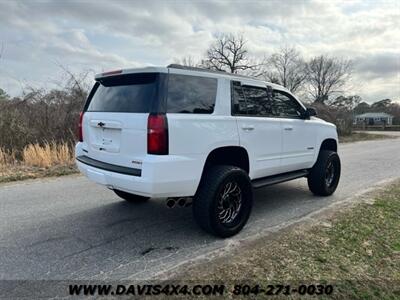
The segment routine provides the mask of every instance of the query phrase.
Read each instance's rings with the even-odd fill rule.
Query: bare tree
[[[351,61],[343,59],[321,55],[313,58],[307,63],[307,77],[310,90],[309,91],[315,102],[326,103],[330,96],[336,93],[343,92],[344,87],[350,78],[352,70],[352,66]]]
[[[185,66],[192,67],[196,67],[200,66],[200,62],[196,61],[197,60],[193,57],[189,55],[189,56],[184,57],[180,59],[175,59],[174,63],[179,64]]]
[[[305,62],[298,51],[293,47],[282,47],[279,51],[273,54],[267,59],[264,72],[263,73],[264,77],[270,82],[277,83],[284,86],[292,92],[295,92],[301,88],[305,81],[307,76],[306,70],[306,66]]]
[[[214,43],[210,47],[207,51],[206,59],[201,62],[204,67],[221,71],[226,71],[232,73],[237,73],[245,71],[254,71],[260,66],[257,64],[251,63],[248,51],[246,47],[246,41],[242,35],[237,36],[230,34],[222,34],[221,36],[217,37]]]
[[[78,98],[85,98],[90,88],[89,84],[88,83],[88,77],[91,72],[90,70],[86,70],[78,74],[76,74],[69,70],[69,68],[57,61],[55,61],[55,63],[64,73],[67,77],[65,89],[66,88],[73,90],[77,93]],[[57,85],[61,86],[61,83]]]

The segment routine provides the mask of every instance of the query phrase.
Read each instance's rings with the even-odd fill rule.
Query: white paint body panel
[[[249,174],[252,179],[273,175],[281,172],[281,158],[282,146],[281,119],[276,118],[248,117],[236,116],[240,140],[240,145],[247,150],[250,162],[250,169]]]
[[[170,197],[193,196],[197,189],[207,157],[215,149],[226,146],[241,146],[247,151],[249,158],[249,177],[254,179],[312,167],[316,161],[321,143],[326,139],[337,139],[336,126],[314,117],[309,120],[297,119],[253,117],[231,116],[231,80],[239,80],[249,85],[264,86],[268,84],[259,80],[238,78],[227,75],[166,68],[146,68],[142,69],[123,70],[123,73],[146,72],[166,72],[218,78],[217,96],[213,114],[189,114],[167,113],[169,141],[169,155],[147,155],[147,113],[127,113],[85,112],[83,118],[83,132],[84,142],[77,143],[75,150],[77,156],[84,155],[99,161],[119,166],[141,169],[141,176],[125,175],[96,168],[77,161],[78,169],[91,180],[105,186],[148,197]],[[287,90],[279,86],[267,83],[275,89]],[[106,125],[99,126],[100,121]]]

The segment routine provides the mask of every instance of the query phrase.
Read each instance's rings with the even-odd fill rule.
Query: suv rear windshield
[[[158,83],[158,78],[160,74],[156,73],[141,73],[135,74],[107,77],[99,80],[94,87],[88,100],[87,111],[96,112],[121,112],[142,113],[146,113],[151,111],[152,104],[157,95]]]

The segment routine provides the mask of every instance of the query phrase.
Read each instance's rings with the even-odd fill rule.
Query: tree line
[[[353,116],[355,113],[371,111],[387,112],[395,116],[394,122],[400,124],[400,105],[388,99],[382,100],[370,105],[363,101],[359,95],[345,95],[353,72],[353,62],[348,59],[325,55],[318,55],[306,60],[296,48],[291,46],[282,47],[273,53],[261,59],[256,58],[251,56],[247,47],[247,41],[243,35],[220,34],[209,47],[202,58],[196,61],[193,57],[187,56],[175,62],[187,66],[199,67],[260,78],[266,81],[284,86],[293,93],[302,95],[302,100],[317,108],[319,115],[326,120],[336,124],[340,134],[351,134]]]
[[[305,60],[297,49],[293,47],[283,47],[265,58],[258,59],[250,55],[246,39],[241,35],[223,34],[215,39],[205,52],[203,58],[197,61],[191,57],[183,58],[176,62],[188,66],[198,66],[210,69],[253,76],[284,86],[293,92],[307,94],[311,101],[311,105],[317,108],[318,115],[327,121],[334,122],[338,127],[340,134],[347,134],[351,132],[353,114],[373,111],[387,112],[395,116],[395,122],[400,122],[400,105],[386,99],[370,105],[362,101],[361,97],[355,95],[345,96],[344,91],[352,73],[352,61],[340,58],[321,55]],[[28,144],[37,143],[42,144],[48,142],[69,142],[72,146],[75,141],[79,113],[82,109],[90,88],[88,84],[89,72],[74,74],[63,68],[67,78],[59,87],[49,90],[30,88],[25,89],[20,97],[9,97],[6,92],[0,88],[0,146],[9,150],[13,149],[18,151]]]
[[[314,102],[325,104],[335,95],[339,95],[344,92],[346,86],[351,76],[353,69],[351,60],[323,55],[316,56],[306,61],[295,47],[284,46],[279,49],[274,53],[261,59],[257,59],[251,56],[247,47],[247,41],[242,35],[222,34],[215,39],[207,50],[204,57],[197,62],[191,56],[176,60],[178,63],[189,66],[201,67],[221,71],[258,77],[270,82],[279,84],[285,87],[294,93],[302,91],[306,93],[311,99]]]

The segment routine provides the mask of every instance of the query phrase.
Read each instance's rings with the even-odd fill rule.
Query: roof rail
[[[198,71],[202,72],[213,73],[225,75],[235,77],[250,78],[248,79],[262,80],[260,79],[255,77],[237,74],[233,73],[229,73],[225,71],[221,70],[215,70],[198,67],[186,66],[178,64],[170,64],[166,67],[169,68],[179,69],[186,70]]]

